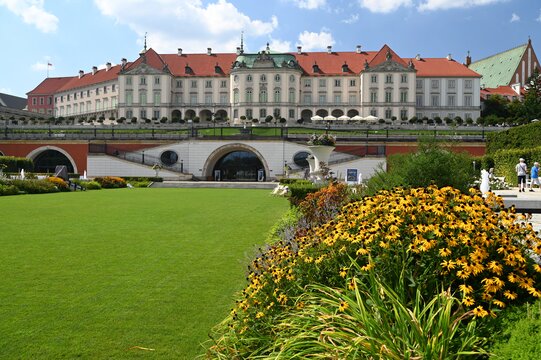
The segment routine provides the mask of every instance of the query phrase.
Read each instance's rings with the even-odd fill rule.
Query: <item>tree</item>
[[[538,68],[536,68],[531,76],[528,80],[528,84],[526,92],[524,99],[524,115],[527,119],[529,121],[536,118],[538,119],[541,118],[541,75]]]
[[[488,97],[484,102],[484,108],[480,114],[484,117],[491,115],[494,115],[498,117],[506,118],[510,117],[509,106],[509,100],[498,94],[496,94]]]

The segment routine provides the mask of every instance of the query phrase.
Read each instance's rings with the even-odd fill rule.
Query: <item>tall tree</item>
[[[540,119],[541,117],[541,75],[538,68],[536,68],[531,76],[528,80],[526,92],[524,100],[524,112],[529,121],[535,118]]]

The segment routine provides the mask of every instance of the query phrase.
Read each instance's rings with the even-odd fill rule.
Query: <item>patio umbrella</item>
[[[378,121],[378,117],[371,115],[368,116],[364,119],[367,121],[371,121],[373,122]]]
[[[354,115],[356,116],[351,117],[351,121],[352,120],[356,121],[365,120],[362,116],[358,115]]]
[[[323,119],[323,120],[332,121],[337,119],[337,118],[331,115],[327,115],[329,116],[325,116]]]
[[[346,121],[350,120],[350,117],[345,115],[343,115],[337,118],[339,120]]]
[[[317,115],[313,116],[311,118],[312,121],[320,121],[324,119],[320,116],[318,115]]]

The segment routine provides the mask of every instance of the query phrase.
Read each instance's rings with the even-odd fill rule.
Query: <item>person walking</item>
[[[531,178],[530,187],[529,191],[533,192],[533,185],[536,184],[541,190],[541,185],[539,179],[539,164],[538,162],[534,162],[534,166],[531,169],[531,175],[530,173]]]
[[[517,174],[518,182],[519,192],[523,192],[525,191],[526,181],[527,170],[527,166],[524,159],[520,158],[518,163],[515,168]]]

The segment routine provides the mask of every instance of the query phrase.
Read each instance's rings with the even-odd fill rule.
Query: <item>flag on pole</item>
[[[53,63],[52,65],[49,61],[47,64],[47,66],[53,66]]]

